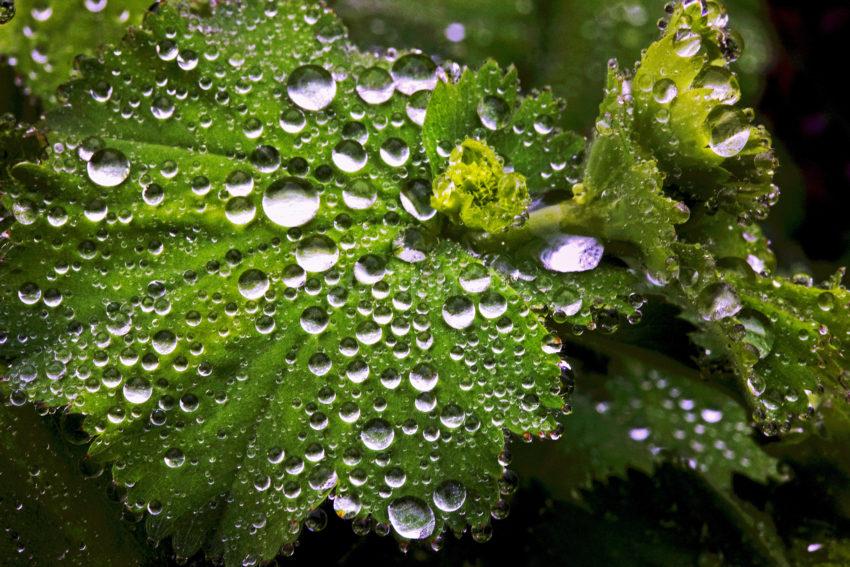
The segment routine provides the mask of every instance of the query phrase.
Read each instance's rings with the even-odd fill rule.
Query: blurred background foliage
[[[739,429],[712,441],[714,453],[734,450],[738,462],[695,467],[695,447],[675,437],[690,421],[691,407],[673,405],[669,390],[637,391],[634,366],[626,368],[597,344],[585,350],[583,338],[570,347],[580,376],[592,377],[578,384],[575,415],[565,419],[565,437],[559,442],[514,446],[516,475],[505,477],[505,490],[516,493],[509,515],[494,524],[492,537],[485,544],[447,535],[438,554],[419,544],[401,554],[393,538],[358,535],[326,505],[312,525],[324,528],[321,534],[306,533],[294,558],[278,558],[280,564],[339,565],[385,564],[462,565],[723,565],[850,565],[850,488],[846,479],[814,458],[796,463]],[[777,179],[784,195],[765,225],[784,271],[807,270],[822,278],[850,259],[850,128],[846,89],[834,62],[850,49],[850,9],[845,1],[804,5],[792,0],[725,0],[746,49],[737,65],[745,98],[771,130],[782,166]],[[666,0],[329,0],[348,25],[354,41],[363,48],[417,48],[443,59],[474,66],[491,57],[503,65],[516,64],[525,90],[550,88],[567,102],[563,126],[589,135],[601,99],[607,61],[614,57],[626,68],[639,59],[641,49],[657,36]],[[109,482],[109,470],[92,469],[84,458],[86,441],[73,419],[0,405],[0,565],[142,565],[175,563],[167,544],[149,549],[138,519],[122,512],[120,491]],[[71,68],[73,45],[88,45],[90,56],[99,43],[117,38],[109,22],[138,23],[150,0],[116,2],[93,22],[66,1],[54,28],[40,28],[25,9],[0,34],[0,54],[17,47],[10,31],[27,36],[23,58],[0,57],[0,111],[33,122]],[[745,422],[743,410],[727,396],[685,376],[694,370],[657,356],[650,362],[666,385],[725,412],[728,428]],[[619,331],[641,337],[625,358],[639,359],[654,349],[669,352],[689,348],[676,339],[688,330],[669,327],[670,316],[649,311],[640,325]],[[45,67],[31,64],[48,52],[52,63],[49,89],[32,91],[26,81]],[[650,425],[663,438],[663,451],[650,453],[639,430]],[[753,469],[739,466],[741,454],[760,455]],[[205,565],[200,555],[186,560],[189,565]],[[634,402],[660,404],[646,412]]]

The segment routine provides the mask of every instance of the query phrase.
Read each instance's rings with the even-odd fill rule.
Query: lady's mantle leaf
[[[81,54],[92,55],[100,45],[117,40],[124,34],[128,26],[140,23],[145,12],[154,2],[145,0],[17,0],[16,4],[16,14],[9,24],[0,28],[0,53],[25,79],[27,88],[47,101],[55,102],[55,89],[70,78],[75,57]]]
[[[270,558],[296,539],[302,521],[329,495],[344,518],[372,516],[406,538],[434,538],[443,529],[485,525],[498,502],[504,429],[530,436],[555,432],[554,412],[561,407],[557,345],[506,280],[457,246],[432,235],[429,171],[418,142],[425,100],[438,72],[429,58],[413,52],[387,60],[355,52],[338,20],[318,4],[291,1],[278,3],[219,3],[210,17],[191,16],[164,5],[117,47],[81,65],[83,78],[63,89],[68,103],[47,117],[52,153],[43,161],[18,162],[2,185],[5,205],[15,214],[0,285],[0,349],[5,387],[14,394],[86,414],[94,458],[112,461],[115,479],[127,488],[130,508],[149,511],[148,528],[156,538],[172,535],[176,552],[185,556],[204,546],[233,565]]]
[[[739,56],[741,47],[728,25],[728,15],[720,3],[700,0],[685,0],[677,3],[662,37],[644,52],[632,83],[637,140],[661,163],[661,169],[671,176],[670,181],[697,200],[709,202],[713,208],[723,208],[749,220],[763,218],[778,196],[778,189],[771,183],[776,164],[769,135],[763,127],[752,125],[753,111],[736,106],[742,94],[737,79],[729,64]]]

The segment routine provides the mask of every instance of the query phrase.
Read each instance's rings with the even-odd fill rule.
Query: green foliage
[[[74,430],[71,420],[41,420],[32,407],[18,407],[2,404],[0,408],[0,461],[5,465],[0,471],[0,528],[4,534],[0,541],[0,550],[5,564],[44,565],[59,563],[73,565],[143,565],[151,558],[134,532],[132,523],[121,521],[121,504],[107,495],[108,475],[103,466],[84,459],[86,436]]]
[[[8,24],[0,28],[0,52],[25,80],[28,88],[36,95],[50,101],[54,101],[57,87],[70,79],[75,56],[82,54],[90,56],[101,46],[120,39],[126,31],[128,25],[136,25],[140,23],[145,12],[152,4],[152,0],[124,0],[108,2],[88,2],[65,0],[15,0],[15,16]]]
[[[529,454],[516,466],[552,485],[568,509],[585,518],[618,501],[613,495],[624,483],[675,486],[660,516],[623,509],[611,524],[640,539],[644,514],[676,529],[648,530],[659,545],[640,549],[640,562],[686,561],[705,539],[710,550],[693,561],[782,565],[796,562],[808,525],[775,524],[770,508],[739,497],[736,478],[768,489],[791,482],[779,461],[803,467],[815,462],[849,479],[847,398],[850,298],[839,274],[818,287],[806,276],[782,277],[759,225],[778,195],[771,140],[743,107],[733,63],[742,47],[722,5],[710,0],[676,1],[632,73],[612,60],[592,140],[564,130],[569,107],[549,89],[521,93],[517,70],[487,59],[477,70],[437,61],[417,51],[362,52],[352,45],[342,22],[321,2],[161,2],[116,45],[94,52],[90,19],[104,42],[119,32],[105,25],[121,9],[135,19],[134,4],[114,2],[102,13],[22,8],[0,40],[49,111],[35,128],[4,118],[0,125],[0,254],[0,387],[16,407],[29,402],[84,416],[89,468],[109,467],[118,497],[154,540],[167,539],[181,560],[201,550],[229,565],[253,564],[293,552],[301,530],[324,525],[318,507],[329,498],[338,516],[406,540],[426,539],[438,547],[446,530],[488,539],[490,517],[504,517],[514,482],[506,439],[567,436],[543,462]],[[23,409],[6,408],[4,460],[13,464],[12,500],[33,486],[35,515],[20,515],[22,530],[51,514],[65,522],[73,509],[66,493],[91,490],[74,483],[65,452],[19,458]],[[691,335],[676,363],[638,346],[646,303],[665,306]],[[99,531],[108,514],[36,546],[49,558],[93,537],[92,562],[114,541],[138,553],[120,527]],[[72,22],[83,38],[33,52],[41,37]],[[845,544],[839,530],[823,534],[828,561],[840,562]],[[39,479],[50,475],[68,486],[61,499],[41,498]],[[71,74],[68,51],[86,51],[57,102],[52,89]],[[51,474],[23,476],[24,463],[42,458]],[[26,41],[18,37],[27,17],[44,20]],[[628,537],[611,546],[610,560],[624,561]],[[34,446],[55,446],[34,420]],[[564,357],[576,356],[580,375],[574,384]],[[46,53],[47,64],[35,65],[21,53]],[[711,519],[694,518],[699,504]],[[614,333],[626,322],[634,333]]]
[[[530,203],[525,177],[518,173],[506,173],[501,159],[485,144],[472,139],[467,139],[451,152],[446,170],[435,180],[431,205],[438,211],[445,214],[454,221],[472,229],[479,229],[491,233],[501,232],[513,223],[516,217],[524,213]]]
[[[413,98],[434,82],[436,67],[425,57],[411,53],[391,61],[353,52],[337,19],[318,5],[288,2],[269,12],[259,7],[220,5],[211,17],[199,17],[164,6],[116,49],[81,65],[82,78],[65,88],[68,104],[47,115],[52,147],[46,159],[14,164],[3,200],[17,219],[3,264],[2,309],[6,386],[16,400],[31,399],[87,414],[86,427],[96,438],[90,450],[94,460],[115,462],[113,473],[131,509],[148,512],[148,531],[157,539],[170,535],[176,552],[186,557],[202,547],[232,563],[271,558],[294,539],[312,510],[332,495],[337,512],[347,518],[372,516],[406,538],[425,538],[470,524],[482,530],[498,503],[504,430],[542,436],[554,430],[554,413],[566,402],[558,395],[560,371],[546,329],[507,282],[456,245],[434,235],[427,195],[421,193],[423,170]],[[292,56],[270,60],[263,53],[285,48]],[[389,97],[382,96],[380,79],[394,77]],[[334,78],[329,71],[348,67],[355,72]],[[115,66],[127,80],[113,80]]]

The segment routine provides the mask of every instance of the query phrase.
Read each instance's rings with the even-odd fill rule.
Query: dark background
[[[782,143],[800,172],[804,186],[804,215],[790,235],[798,240],[806,256],[815,261],[847,263],[850,240],[850,100],[846,86],[850,69],[850,7],[847,2],[805,2],[783,0],[769,2],[770,15],[777,34],[774,66],[768,76],[759,110],[769,125],[774,137]]]

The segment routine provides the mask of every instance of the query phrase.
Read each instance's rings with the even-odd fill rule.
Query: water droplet
[[[410,539],[423,539],[429,537],[435,529],[435,518],[433,510],[424,502],[416,497],[408,496],[403,496],[392,501],[388,506],[387,510],[389,519],[392,526],[400,536]]]
[[[326,236],[322,235],[313,235],[302,240],[298,245],[296,249],[296,261],[306,272],[323,272],[328,270],[337,263],[339,256],[339,251],[335,242]]]
[[[669,104],[678,94],[678,88],[675,82],[668,78],[663,78],[656,82],[653,87],[653,96],[656,102],[660,104]]]
[[[604,250],[603,245],[593,237],[569,235],[560,235],[551,239],[546,246],[540,253],[539,258],[544,267],[548,270],[562,273],[587,271],[596,268],[601,260]]]
[[[459,278],[459,282],[462,288],[468,293],[480,293],[485,291],[491,286],[491,276],[488,269],[480,263],[472,263],[465,267],[462,271]]]
[[[42,296],[41,290],[37,284],[30,282],[22,284],[18,291],[18,296],[21,302],[27,305],[32,305],[38,302]]]
[[[713,424],[721,421],[723,416],[722,411],[713,409],[706,408],[701,410],[700,414],[703,420],[707,423]]]
[[[406,113],[409,119],[415,124],[419,126],[423,126],[425,119],[429,100],[430,102],[431,92],[429,91],[419,91],[410,97],[406,106]]]
[[[380,256],[372,254],[362,256],[355,264],[354,269],[354,274],[357,281],[366,285],[372,285],[380,281],[384,278],[386,271],[386,260]]]
[[[433,248],[433,242],[429,235],[414,227],[407,229],[397,237],[393,244],[393,251],[395,256],[403,261],[410,263],[420,262],[425,260],[429,251]]]
[[[405,211],[419,221],[425,221],[434,217],[436,210],[430,204],[432,192],[431,184],[424,180],[420,179],[415,179],[405,184],[400,194],[400,201]]]
[[[714,153],[725,158],[733,157],[743,150],[749,139],[751,130],[744,112],[738,108],[726,106],[718,106],[708,114],[706,122],[710,130],[709,146]]]
[[[348,139],[340,141],[333,149],[332,154],[332,159],[335,165],[342,171],[348,173],[353,173],[358,171],[364,167],[368,160],[368,156],[362,145],[358,142]]]
[[[678,29],[673,38],[672,45],[675,51],[680,57],[687,58],[691,57],[697,54],[701,48],[701,39],[700,35],[687,28]]]
[[[380,418],[373,418],[365,424],[360,436],[362,442],[368,449],[376,451],[382,451],[388,448],[392,443],[394,439],[394,431],[391,425],[386,421]]]
[[[319,111],[329,106],[334,99],[337,91],[336,83],[330,73],[322,67],[315,65],[304,65],[294,70],[289,77],[287,83],[287,92],[291,100],[302,109],[310,111]]]
[[[342,194],[345,205],[354,210],[364,210],[369,208],[374,204],[377,199],[377,192],[371,183],[364,179],[357,179],[349,186],[344,189]]]
[[[170,468],[179,468],[184,464],[185,460],[185,456],[183,452],[178,448],[171,447],[167,450],[164,456],[164,461],[166,465]]]
[[[284,177],[273,182],[265,192],[262,201],[262,207],[267,217],[275,224],[285,227],[296,227],[304,225],[316,217],[320,207],[320,197],[317,191],[310,183],[303,179],[294,177]]]
[[[629,430],[629,437],[633,440],[639,442],[645,441],[649,436],[651,432],[649,428],[645,428],[634,428]]]
[[[132,404],[141,404],[147,402],[151,397],[153,390],[152,385],[144,378],[137,376],[126,382],[123,388],[123,394],[125,399]]]
[[[456,295],[448,298],[444,304],[442,310],[442,315],[445,322],[451,327],[458,330],[467,328],[472,325],[475,317],[475,305],[468,297],[460,295]]]
[[[349,520],[355,518],[360,511],[362,506],[360,498],[355,495],[347,494],[338,494],[334,499],[333,503],[334,509],[338,517],[344,520]]]
[[[496,319],[502,316],[507,310],[507,301],[504,296],[497,292],[490,290],[485,292],[480,296],[478,310],[485,319]]]
[[[160,330],[152,337],[152,346],[157,353],[161,355],[167,355],[175,350],[177,343],[177,338],[175,334],[168,330]]]
[[[421,392],[429,392],[435,388],[439,380],[439,375],[434,367],[426,363],[419,363],[409,372],[409,379],[412,386],[417,390]]]
[[[730,285],[726,283],[716,283],[706,287],[700,294],[699,299],[699,308],[702,318],[707,321],[715,321],[734,316],[742,309],[742,305],[738,296],[734,288]]]
[[[272,173],[281,167],[281,155],[275,147],[268,145],[260,145],[255,148],[250,157],[250,161],[255,168],[262,173]]]
[[[151,112],[154,117],[160,120],[167,120],[174,114],[175,106],[172,100],[166,96],[156,96],[151,103]]]
[[[319,307],[309,307],[303,311],[300,320],[301,327],[307,333],[315,335],[321,334],[327,327],[329,323],[329,317],[326,311]]]
[[[105,187],[113,187],[121,184],[128,178],[130,171],[130,162],[121,151],[105,148],[97,151],[93,154],[87,165],[87,172],[91,181],[100,186]]]
[[[441,483],[433,492],[433,501],[437,508],[445,512],[452,512],[461,508],[465,501],[466,497],[466,489],[460,482],[452,480],[448,480]]]
[[[487,129],[495,131],[504,127],[507,123],[510,114],[511,108],[503,98],[496,96],[489,95],[482,98],[477,107],[477,113],[481,122]]]
[[[408,146],[402,139],[392,137],[386,140],[381,146],[379,154],[384,163],[391,167],[401,167],[406,163],[410,155],[410,151]]]
[[[257,300],[264,296],[270,286],[270,282],[268,276],[263,271],[256,269],[248,269],[241,274],[238,280],[238,289],[240,294],[245,298],[249,300]]]
[[[284,110],[281,114],[279,122],[282,129],[286,132],[292,134],[300,133],[306,125],[306,119],[303,113],[299,110],[295,108]]]
[[[373,66],[365,70],[359,75],[356,88],[357,93],[366,103],[374,105],[381,104],[389,100],[393,96],[394,88],[393,79],[387,71],[377,66]]]
[[[256,212],[256,208],[251,200],[244,197],[233,197],[226,202],[225,209],[225,214],[229,221],[237,225],[243,225],[249,223],[254,219]]]
[[[254,184],[254,180],[250,173],[240,170],[235,170],[229,174],[225,181],[225,188],[231,196],[247,196],[253,190]]]
[[[738,102],[741,96],[741,93],[737,78],[731,71],[723,67],[715,66],[708,66],[693,80],[692,87],[699,89],[705,88],[711,90],[710,98],[726,105],[732,105]]]
[[[436,85],[436,64],[429,58],[421,54],[411,53],[402,56],[392,66],[392,75],[396,82],[396,89],[406,95],[410,95],[422,90],[433,90]]]

